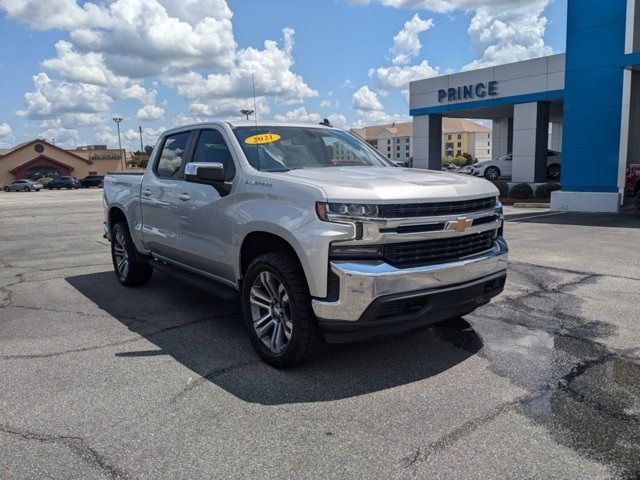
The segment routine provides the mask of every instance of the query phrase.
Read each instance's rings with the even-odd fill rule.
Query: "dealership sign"
[[[494,96],[498,95],[497,88],[498,81],[490,81],[486,83],[482,82],[474,84],[455,87],[451,87],[447,89],[438,89],[438,98],[439,104],[446,100],[447,102],[479,98],[483,98],[489,96]]]

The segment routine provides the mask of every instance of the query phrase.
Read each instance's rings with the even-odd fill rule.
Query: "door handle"
[[[183,201],[189,201],[191,197],[188,194],[184,193],[182,194],[177,195],[177,198]]]
[[[142,194],[145,196],[149,196],[153,193],[151,191],[147,189],[147,190],[142,191]]]

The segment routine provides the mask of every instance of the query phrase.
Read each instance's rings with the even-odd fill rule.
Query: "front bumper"
[[[330,263],[330,268],[339,283],[337,299],[328,301],[324,299],[315,299],[311,302],[315,313],[324,329],[329,328],[332,323],[336,324],[350,322],[355,325],[359,324],[368,308],[379,299],[396,295],[409,295],[413,292],[432,293],[455,286],[463,287],[480,279],[491,279],[506,275],[508,248],[505,241],[499,237],[490,251],[457,261],[426,266],[400,269],[381,261],[334,261]]]

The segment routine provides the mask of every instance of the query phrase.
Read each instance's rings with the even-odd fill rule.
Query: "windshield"
[[[352,135],[340,130],[320,128],[266,126],[264,127],[238,127],[233,130],[250,164],[258,170],[276,172],[304,168],[316,168],[354,166],[394,167],[392,163],[388,161],[363,141]]]

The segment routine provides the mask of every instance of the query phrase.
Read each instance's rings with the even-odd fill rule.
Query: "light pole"
[[[123,172],[126,168],[125,162],[123,159],[123,153],[121,143],[120,127],[120,123],[123,119],[122,117],[116,116],[113,119],[117,126],[118,137],[119,147],[121,158],[123,168]]]
[[[254,110],[248,109],[243,109],[239,111],[241,112],[240,113],[246,116],[246,119],[249,120],[249,115],[253,114],[254,112]]]

